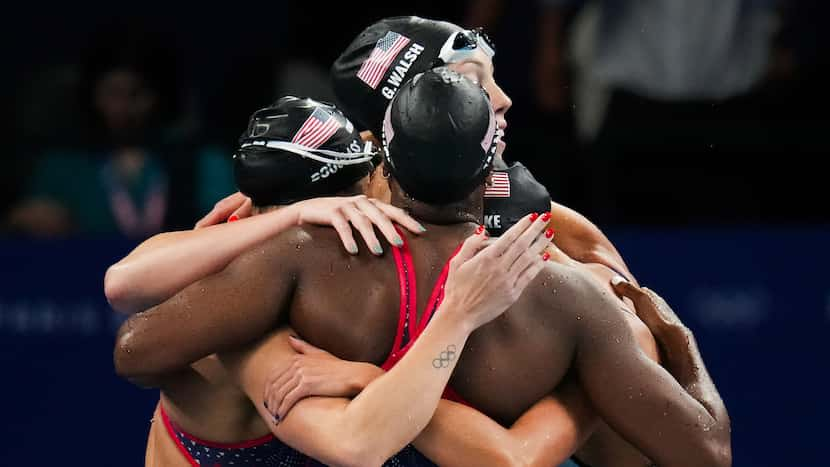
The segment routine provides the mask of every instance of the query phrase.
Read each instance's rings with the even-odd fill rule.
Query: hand
[[[667,368],[676,378],[696,369],[694,363],[690,357],[690,341],[692,337],[691,331],[687,328],[663,298],[648,288],[635,286],[619,275],[611,278],[611,283],[616,293],[623,297],[629,298],[633,302],[637,315],[649,329],[657,342],[661,350],[661,360]]]
[[[358,231],[374,254],[381,255],[383,250],[379,241],[374,232],[374,225],[378,228],[386,239],[395,246],[403,246],[403,241],[394,228],[393,222],[399,224],[411,232],[419,234],[425,231],[424,227],[408,215],[401,209],[363,195],[348,197],[341,197],[319,198],[302,201],[294,204],[292,208],[297,210],[298,222],[304,223],[333,226],[338,233],[347,251],[352,254],[357,254],[358,248],[352,233],[352,226]]]
[[[645,287],[637,287],[620,276],[616,276],[611,279],[611,283],[616,293],[622,297],[629,298],[634,304],[637,315],[655,336],[664,335],[668,332],[687,329],[665,300],[653,291]]]
[[[451,260],[445,295],[446,313],[462,313],[474,329],[494,319],[519,299],[525,288],[542,269],[549,255],[543,251],[553,238],[553,230],[545,227],[552,216],[548,213],[540,217],[535,214],[527,216],[518,222],[494,242],[488,244],[482,227],[465,241],[459,253]]]
[[[232,221],[251,216],[252,206],[252,202],[250,198],[239,192],[236,192],[224,198],[216,203],[211,211],[196,223],[195,229],[202,228],[228,221]]]
[[[344,361],[292,335],[289,339],[291,347],[298,353],[293,358],[291,366],[281,372],[273,374],[265,385],[264,406],[273,415],[276,422],[283,419],[294,405],[303,398],[312,396],[335,397],[352,397],[358,394],[369,382],[383,374],[383,370],[373,365],[367,363]]]

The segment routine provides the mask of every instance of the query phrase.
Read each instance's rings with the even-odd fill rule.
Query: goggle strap
[[[265,147],[271,149],[277,149],[293,153],[305,158],[311,159],[324,164],[349,165],[358,165],[371,161],[375,155],[371,150],[371,143],[364,147],[364,152],[356,153],[346,153],[335,151],[320,149],[312,149],[293,143],[281,141],[265,140],[261,140],[248,143],[242,144],[241,149],[252,147]]]

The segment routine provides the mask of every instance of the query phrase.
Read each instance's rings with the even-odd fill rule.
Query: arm
[[[415,233],[421,233],[424,229],[400,209],[362,196],[344,198],[321,198],[302,201],[275,211],[225,224],[203,227],[196,230],[164,233],[155,236],[142,243],[126,257],[108,269],[105,278],[105,293],[112,307],[121,312],[134,313],[158,304],[193,282],[223,269],[232,260],[255,245],[286,230],[292,226],[304,223],[331,225],[337,230],[347,250],[354,254],[358,250],[350,224],[354,225],[374,252],[383,251],[371,225],[375,224],[391,243],[402,242],[391,222],[396,222]]]
[[[378,466],[405,446],[425,426],[436,407],[457,359],[453,359],[446,368],[433,368],[431,361],[453,344],[457,352],[462,350],[468,334],[465,323],[446,319],[445,310],[439,310],[435,318],[410,351],[392,370],[371,382],[362,393],[352,400],[346,399],[311,397],[303,399],[282,419],[274,418],[263,404],[263,396],[269,374],[281,372],[280,364],[292,351],[284,342],[286,337],[276,334],[242,353],[219,356],[254,404],[275,435],[294,448],[327,465],[366,466]]]
[[[614,309],[615,304],[588,280],[577,281],[578,293],[572,300],[583,319],[576,331],[578,338],[575,367],[584,390],[598,414],[608,425],[657,464],[663,466],[731,466],[730,421],[724,404],[706,370],[691,333],[677,319],[673,326],[656,326],[646,313],[655,309],[654,302],[640,298],[634,301],[640,315],[664,347],[674,350],[665,354],[665,364],[671,374],[647,357],[637,346],[631,332]]]
[[[526,286],[542,268],[543,260],[539,255],[549,240],[544,236],[545,221],[531,221],[529,215],[479,254],[475,253],[485,245],[485,237],[479,232],[467,240],[451,263],[445,298],[425,330],[404,357],[388,372],[373,381],[353,400],[321,398],[305,398],[283,419],[273,419],[272,431],[289,445],[327,464],[346,465],[379,465],[403,448],[425,427],[435,411],[443,391],[472,330],[496,317],[514,303]],[[227,358],[231,370],[244,390],[253,401],[259,401],[265,392],[270,374],[281,373],[275,366],[281,343],[276,339],[267,339],[251,349]],[[260,414],[268,420],[269,415],[263,403],[254,402]]]
[[[558,465],[571,455],[593,430],[595,417],[578,385],[569,380],[551,396],[546,397],[530,407],[508,430],[474,408],[442,399],[428,425],[413,442],[416,448],[438,465],[447,466],[481,465],[500,466],[543,466]],[[280,381],[272,379],[265,394],[268,411],[282,419],[296,402],[310,396],[339,397],[354,397],[372,381],[385,373],[382,369],[367,363],[345,361],[292,336],[286,340],[296,353],[286,350],[280,355],[271,356],[290,362],[289,376],[281,381],[293,380],[288,391],[280,385]]]
[[[604,265],[624,275],[630,280],[636,282],[622,257],[610,241],[599,228],[581,214],[565,206],[552,202],[551,206],[552,222],[555,223],[556,232],[555,244],[570,257],[582,263],[596,263]]]
[[[415,447],[437,464],[443,466],[489,465],[498,466],[546,466],[557,465],[567,460],[588,437],[594,429],[597,420],[578,386],[574,384],[567,384],[552,395],[544,398],[532,406],[508,429],[503,427],[482,413],[472,408],[446,400],[442,400],[431,421],[414,441]]]
[[[299,242],[299,238],[288,238],[284,235],[264,244],[259,248],[241,255],[221,271],[194,283],[163,303],[144,312],[131,316],[119,329],[114,352],[114,361],[117,374],[138,384],[152,385],[158,381],[158,377],[182,368],[212,353],[244,345],[263,335],[266,330],[275,328],[280,321],[282,312],[294,289],[297,274],[296,255],[288,254]]]
[[[124,258],[108,268],[104,281],[105,295],[114,309],[126,313],[136,313],[163,302],[188,285],[222,270],[235,258],[255,245],[297,224],[297,211],[293,209],[284,209],[227,224],[214,225],[196,230],[161,233],[146,240]]]

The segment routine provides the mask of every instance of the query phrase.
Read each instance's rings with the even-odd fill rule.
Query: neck
[[[404,209],[409,215],[423,223],[438,225],[446,225],[470,223],[481,224],[483,219],[483,187],[478,189],[464,200],[446,205],[432,205],[415,200],[403,192],[399,187],[395,186],[391,191],[391,204]]]

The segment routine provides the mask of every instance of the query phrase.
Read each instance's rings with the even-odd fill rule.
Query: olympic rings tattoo
[[[437,369],[444,368],[448,367],[451,361],[455,359],[456,353],[456,346],[451,344],[447,348],[446,350],[441,352],[438,358],[433,359],[432,363],[433,367]]]

